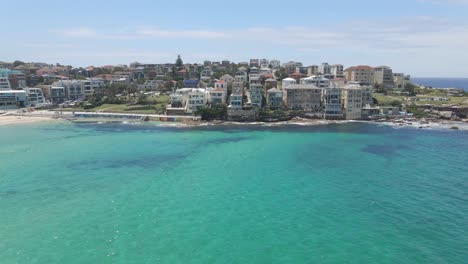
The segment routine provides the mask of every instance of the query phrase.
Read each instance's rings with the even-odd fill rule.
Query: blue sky
[[[86,0],[78,1],[12,1],[0,0],[3,24],[0,61],[24,60],[68,64],[79,66],[118,64],[127,64],[134,61],[150,63],[173,62],[179,53],[186,62],[201,62],[205,59],[218,60],[246,61],[250,58],[278,59],[282,61],[297,60],[309,65],[325,62],[342,64],[349,66],[360,64],[391,66],[395,72],[404,72],[413,76],[468,77],[468,0],[463,0],[327,1],[298,0],[292,1],[144,1],[90,1]]]

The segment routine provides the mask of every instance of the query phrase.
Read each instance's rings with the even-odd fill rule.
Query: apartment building
[[[236,109],[242,109],[243,103],[244,87],[244,83],[242,82],[233,82],[232,85],[232,92],[230,96],[229,108]]]
[[[352,82],[356,82],[364,84],[368,84],[372,85],[374,82],[374,68],[371,67],[366,65],[361,65],[359,66],[355,66],[348,68],[344,71],[345,78],[349,81]]]
[[[276,88],[272,88],[267,91],[267,107],[271,109],[279,109],[283,108],[283,91]]]
[[[284,101],[288,109],[297,110],[304,110],[308,112],[317,113],[322,112],[322,105],[323,89],[311,84],[292,84],[287,87],[283,88],[284,92]]]
[[[43,92],[41,88],[25,88],[24,90],[26,93],[28,97],[28,101],[29,105],[33,106],[38,106],[43,104],[47,102],[46,101]]]
[[[248,96],[250,100],[249,101],[252,106],[258,107],[262,107],[263,105],[263,99],[265,91],[262,85],[257,83],[254,83],[250,85],[249,89]]]
[[[326,88],[330,86],[330,80],[321,76],[311,76],[309,77],[308,77],[300,79],[300,84],[309,85],[314,85],[320,88]]]
[[[363,105],[362,98],[362,88],[357,85],[351,85],[345,86],[342,90],[342,102],[344,111],[344,115],[345,119],[350,120],[357,120],[362,118],[362,109]]]
[[[324,115],[325,119],[333,120],[337,120],[345,118],[344,117],[342,101],[342,93],[343,89],[334,87],[332,88],[328,88],[324,90]]]
[[[332,65],[330,69],[330,73],[335,77],[333,78],[343,78],[344,76],[344,66],[340,64],[334,64],[336,65]]]
[[[384,88],[393,88],[394,86],[394,80],[393,73],[391,68],[387,66],[380,66],[374,68],[374,84],[380,85]]]
[[[0,90],[11,90],[10,84],[8,78],[4,77],[0,77]]]

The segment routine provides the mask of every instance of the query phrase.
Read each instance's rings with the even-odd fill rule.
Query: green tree
[[[18,66],[26,64],[25,63],[21,61],[17,60],[13,62],[13,67],[17,67]]]
[[[179,54],[176,60],[176,64],[175,62],[176,66],[177,67],[180,69],[183,65],[183,62],[180,55]]]

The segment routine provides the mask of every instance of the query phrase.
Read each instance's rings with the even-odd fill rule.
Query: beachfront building
[[[12,90],[2,89],[4,90],[0,90],[0,109],[5,110],[10,109],[14,109],[26,107],[28,104],[28,99],[26,91],[22,90]]]
[[[51,87],[63,87],[65,92],[65,96],[67,100],[75,100],[84,99],[86,95],[88,95],[92,94],[92,90],[88,91],[90,93],[86,94],[85,91],[85,82],[78,80],[60,80],[62,81],[54,82]]]
[[[345,119],[350,120],[357,120],[362,118],[362,109],[363,105],[362,98],[362,88],[358,85],[347,85],[342,90],[342,102],[344,111],[344,115]]]
[[[0,77],[0,91],[3,90],[11,90],[10,84],[8,78],[4,77]]]
[[[248,98],[251,105],[257,107],[262,107],[263,103],[264,89],[262,85],[260,84],[255,83],[250,85],[248,94]]]
[[[326,78],[324,78],[320,76],[312,76],[308,77],[300,79],[300,84],[309,85],[314,85],[317,87],[322,88],[326,88],[330,86],[330,80]]]
[[[373,106],[375,105],[373,95],[373,91],[374,89],[372,85],[360,85],[359,87],[361,88],[362,92],[362,104],[363,106],[368,105]]]
[[[46,103],[45,98],[43,92],[41,88],[26,88],[24,89],[28,97],[28,101],[29,105],[33,106],[33,107],[42,105]]]
[[[306,112],[319,113],[322,111],[322,103],[323,89],[311,84],[292,84],[287,87],[283,88],[284,92],[284,101],[288,109],[297,110],[305,110]]]
[[[200,108],[205,106],[207,104],[208,100],[208,92],[204,89],[192,89],[191,91],[187,93],[187,96],[185,109],[186,113],[190,113],[191,114],[195,112]]]
[[[374,84],[381,85],[383,88],[390,89],[394,87],[393,74],[391,67],[385,66],[374,67]]]
[[[95,91],[100,89],[104,87],[105,83],[104,80],[103,80],[99,78],[92,78],[81,81],[83,82],[84,95],[87,97],[91,96]]]
[[[356,82],[364,84],[368,84],[372,85],[374,82],[374,68],[371,67],[366,65],[361,65],[359,66],[355,66],[348,68],[344,71],[345,78],[349,81],[352,82]]]
[[[50,97],[51,102],[55,104],[59,104],[65,102],[67,99],[65,89],[64,87],[51,86],[48,93]]]
[[[209,104],[214,105],[221,104],[225,104],[226,102],[227,90],[222,88],[216,88],[212,89],[208,89],[209,93],[209,97],[208,100]]]
[[[242,109],[243,103],[244,88],[243,87],[244,83],[242,82],[233,82],[232,87],[232,92],[230,96],[229,107],[231,109]]]
[[[332,88],[328,88],[324,90],[324,115],[325,119],[332,120],[337,120],[342,119],[344,118],[342,102],[342,93],[343,89],[334,87]]]
[[[283,107],[283,91],[276,88],[272,88],[268,90],[267,91],[267,107],[271,109],[282,109]]]

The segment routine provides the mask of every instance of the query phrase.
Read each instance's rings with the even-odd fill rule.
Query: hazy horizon
[[[185,3],[181,6],[166,2],[159,3],[143,0],[136,5],[129,5],[125,1],[117,0],[110,5],[106,2],[83,1],[71,8],[69,3],[53,0],[45,3],[34,1],[8,2],[2,4],[4,21],[13,21],[12,25],[3,29],[3,39],[9,40],[0,43],[1,52],[0,61],[33,61],[77,66],[128,64],[134,61],[145,63],[175,62],[176,55],[180,53],[185,62],[198,62],[228,59],[236,62],[247,61],[251,58],[277,59],[283,62],[293,60],[302,62],[306,65],[319,64],[323,62],[348,66],[363,64],[374,66],[385,65],[391,66],[394,71],[416,76],[445,77],[468,77],[467,65],[468,53],[462,52],[468,44],[468,0],[416,0],[383,2],[376,6],[374,1],[366,0],[358,2],[340,1],[333,5],[327,3],[298,0],[292,5],[284,5],[241,0],[232,5],[221,6],[217,1],[201,1]]]

